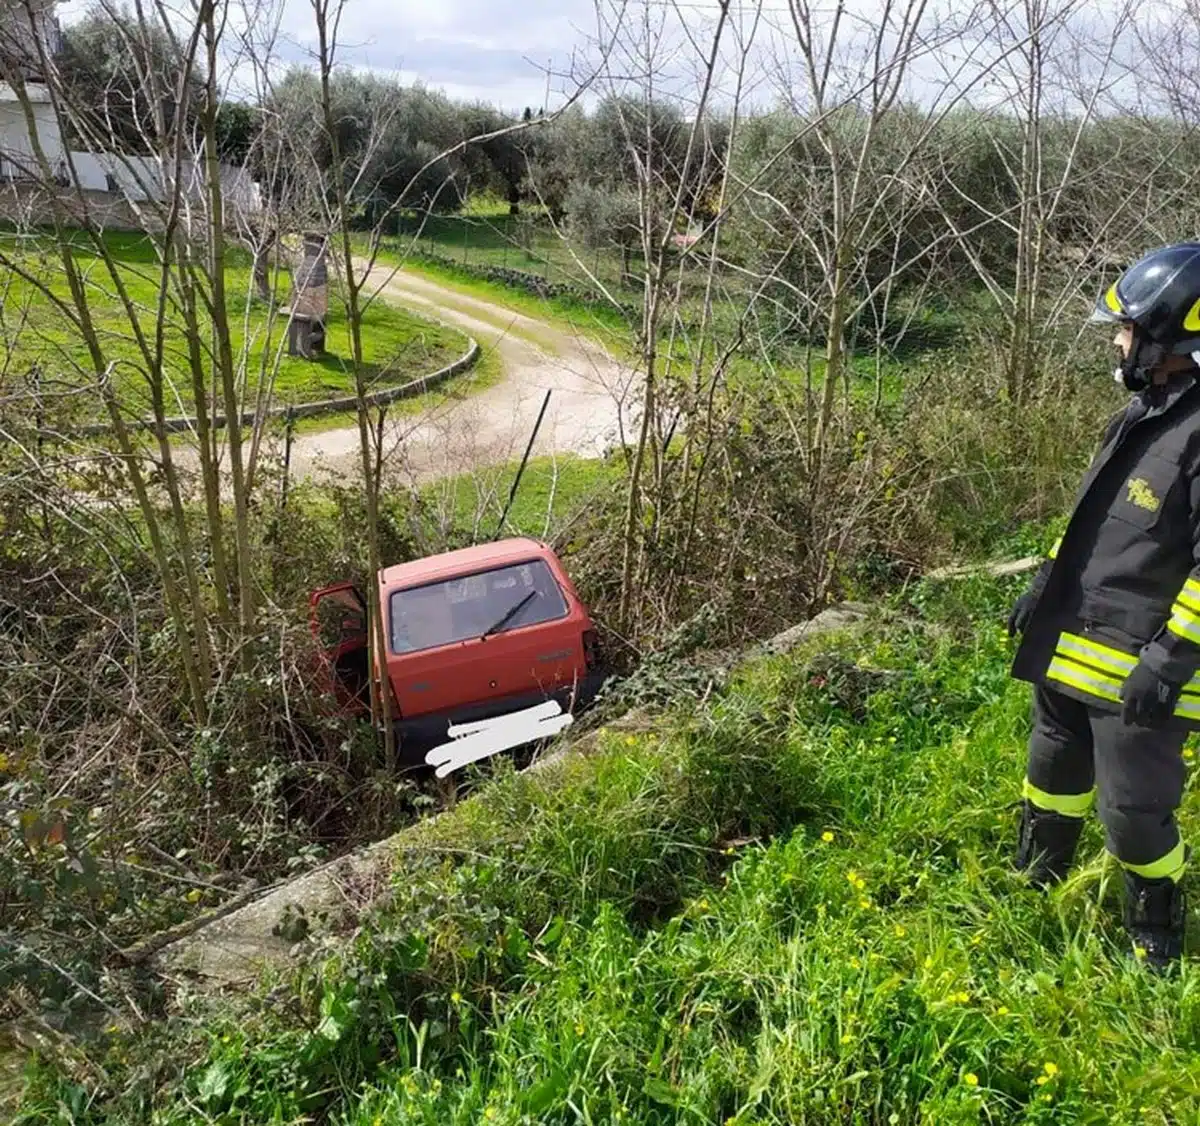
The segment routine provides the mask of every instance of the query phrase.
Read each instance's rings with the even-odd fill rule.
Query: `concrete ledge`
[[[382,405],[422,394],[474,366],[480,356],[480,347],[475,339],[468,336],[469,348],[463,355],[446,367],[397,386],[370,393],[364,398],[368,406]],[[241,414],[241,425],[250,426],[261,419],[305,418],[355,409],[358,401],[355,395],[332,399],[274,407],[259,415],[255,411]],[[194,416],[175,416],[162,420],[165,433],[191,432],[196,428],[197,420]],[[93,437],[111,434],[113,429],[111,423],[95,423],[66,431],[72,436]],[[156,430],[157,422],[152,419],[137,419],[125,423],[130,430]],[[219,414],[210,419],[210,425],[219,428],[226,426],[226,416]]]
[[[191,982],[194,988],[213,990],[244,988],[251,985],[264,969],[284,967],[292,960],[300,934],[289,934],[289,921],[299,921],[303,936],[317,938],[351,934],[364,914],[386,897],[391,882],[409,852],[419,852],[432,825],[449,811],[444,810],[404,828],[393,835],[328,862],[310,872],[270,888],[177,939],[149,943],[148,964],[164,978]],[[858,603],[842,603],[739,654],[731,664],[767,653],[786,653],[808,638],[847,628],[868,620],[871,607]],[[598,731],[581,732],[527,769],[552,773],[568,755],[586,753],[596,745]],[[611,732],[652,730],[657,718],[637,708],[603,725]]]

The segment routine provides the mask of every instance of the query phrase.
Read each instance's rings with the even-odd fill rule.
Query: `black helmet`
[[[1132,391],[1147,385],[1151,371],[1169,355],[1192,355],[1200,350],[1200,242],[1183,242],[1153,250],[1136,262],[1110,287],[1098,296],[1090,323],[1128,323],[1135,327],[1133,350],[1117,372]]]
[[[1091,318],[1092,323],[1113,322],[1131,322],[1168,353],[1187,355],[1200,349],[1200,242],[1183,242],[1151,251],[1135,263],[1106,291],[1099,296]]]

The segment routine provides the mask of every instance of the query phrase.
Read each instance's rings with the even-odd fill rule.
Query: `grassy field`
[[[243,251],[233,251],[226,281],[234,322],[233,349],[251,390],[273,373],[276,403],[313,401],[353,392],[349,331],[339,301],[331,294],[324,359],[312,362],[286,355],[286,324],[251,293],[251,261]],[[92,380],[89,355],[77,331],[35,286],[6,270],[2,324],[5,370],[15,374],[39,365],[47,379],[60,378],[73,385]],[[372,387],[404,382],[452,362],[467,349],[463,334],[376,300],[364,316],[364,355]],[[85,246],[81,237],[77,257],[87,279],[89,305],[121,394],[133,411],[145,410],[149,402],[141,356],[126,315],[99,255]],[[151,241],[138,234],[111,233],[105,237],[146,333],[153,338],[159,289],[157,257]],[[63,271],[45,243],[12,234],[0,236],[2,252],[49,285],[56,296],[68,297]],[[182,323],[170,312],[166,326],[166,362],[176,388],[167,412],[192,413],[191,378]],[[286,304],[289,282],[283,277],[278,284],[279,301]],[[103,411],[98,401],[88,405],[94,415]]]
[[[492,266],[538,275],[552,282],[573,284],[593,288],[592,276],[608,287],[622,287],[620,254],[612,250],[588,248],[570,239],[564,227],[557,230],[541,208],[525,206],[521,215],[510,216],[507,203],[479,198],[459,215],[404,215],[400,219],[396,242],[415,251],[453,258],[465,265]],[[636,275],[641,257],[631,260],[631,268]]]
[[[522,475],[503,528],[503,535],[526,535],[545,539],[566,527],[598,495],[625,480],[619,463],[566,455],[531,459]],[[491,537],[497,530],[519,469],[519,461],[427,485],[422,494],[429,509],[443,526],[451,526]]]
[[[1027,888],[1008,870],[1028,723],[1028,688],[1008,679],[1011,645],[1000,625],[1021,580],[972,579],[909,589],[859,629],[787,656],[754,661],[703,703],[683,696],[673,712],[600,733],[594,750],[540,776],[502,771],[425,831],[395,881],[390,901],[343,951],[330,954],[270,1000],[175,1022],[169,1049],[161,1028],[103,1037],[71,1075],[36,1074],[18,1123],[332,1122],[345,1126],[476,1123],[918,1124],[1193,1124],[1200,1088],[1200,979],[1193,964],[1174,980],[1154,979],[1124,958],[1114,871],[1091,824],[1075,877],[1046,896]],[[1193,839],[1200,819],[1200,800],[1190,780],[1182,821]]]

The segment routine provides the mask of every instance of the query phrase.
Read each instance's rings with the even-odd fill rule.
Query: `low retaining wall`
[[[397,386],[370,393],[364,398],[368,406],[382,405],[422,394],[474,366],[479,357],[480,347],[474,338],[468,337],[469,349],[458,359],[444,368]],[[356,409],[358,398],[352,395],[339,398],[274,407],[260,415],[256,412],[246,412],[241,415],[241,426],[251,426],[261,419],[284,418],[304,418]],[[195,430],[197,419],[191,416],[176,416],[163,419],[163,430],[169,434]],[[111,434],[113,429],[111,423],[96,423],[73,429],[72,434],[88,437]],[[153,419],[138,419],[126,423],[128,428],[154,430],[158,423]],[[226,416],[218,414],[210,418],[210,425],[219,428],[226,425]]]

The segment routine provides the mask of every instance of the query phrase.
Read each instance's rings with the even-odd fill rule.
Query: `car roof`
[[[514,537],[503,540],[430,556],[385,568],[380,575],[380,585],[386,588],[411,586],[506,565],[534,557],[547,558],[551,553],[547,546],[531,538]]]

